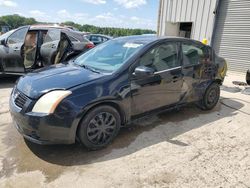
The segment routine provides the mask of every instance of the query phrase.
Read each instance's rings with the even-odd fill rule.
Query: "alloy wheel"
[[[102,112],[98,114],[91,119],[87,127],[87,136],[88,140],[94,144],[98,144],[99,145],[104,144],[109,141],[110,138],[115,134],[116,126],[116,118],[110,113],[106,112]]]

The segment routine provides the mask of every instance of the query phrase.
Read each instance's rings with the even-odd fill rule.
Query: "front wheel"
[[[120,129],[121,124],[121,120],[120,115],[117,110],[110,106],[99,106],[90,111],[85,117],[82,121],[79,126],[78,136],[82,144],[91,150],[95,150],[100,149],[106,146],[111,142],[112,142],[117,135]]]
[[[219,100],[220,96],[220,87],[218,83],[214,83],[212,84],[207,88],[203,97],[199,104],[199,107],[203,110],[210,110],[214,108],[217,104]]]

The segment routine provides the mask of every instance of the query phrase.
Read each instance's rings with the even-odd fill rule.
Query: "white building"
[[[218,54],[227,59],[230,69],[236,71],[244,72],[248,69],[250,69],[250,0],[160,0],[159,16],[158,23],[158,34],[162,36],[179,36],[186,37],[201,41],[206,38],[211,46],[213,46]]]

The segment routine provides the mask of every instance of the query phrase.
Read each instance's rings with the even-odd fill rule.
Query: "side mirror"
[[[154,69],[149,67],[144,66],[140,66],[136,68],[133,74],[134,76],[139,77],[145,77],[153,75],[155,71]]]
[[[4,40],[3,38],[0,42],[0,45],[6,46],[5,38]]]

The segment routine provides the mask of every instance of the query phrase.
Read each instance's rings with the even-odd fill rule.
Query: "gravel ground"
[[[142,120],[132,127],[123,129],[116,140],[107,148],[100,151],[88,152],[78,144],[67,146],[40,146],[24,141],[14,128],[8,110],[8,98],[16,78],[1,78],[0,83],[0,187],[126,187],[250,187],[250,124],[249,120],[250,114],[250,88],[232,85],[232,81],[244,81],[244,75],[237,74],[230,72],[227,77],[222,89],[220,102],[213,111],[204,112],[191,105],[180,110],[161,114]]]

